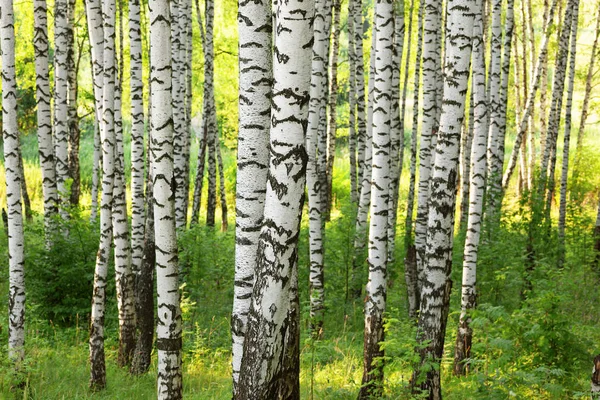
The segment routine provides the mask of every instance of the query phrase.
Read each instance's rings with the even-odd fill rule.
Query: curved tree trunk
[[[102,115],[101,136],[103,158],[102,163],[102,192],[100,216],[100,242],[96,260],[93,292],[89,342],[91,370],[90,387],[94,390],[104,389],[106,385],[106,375],[104,349],[104,321],[106,296],[105,291],[109,256],[112,239],[112,219],[113,189],[115,174],[115,165],[114,161],[115,147],[114,105],[116,71],[115,56],[115,29],[116,9],[114,0],[102,2],[104,44],[103,49]]]
[[[1,12],[0,19],[0,27],[2,62],[2,126],[6,183],[6,197],[8,213],[9,295],[8,357],[15,365],[15,371],[19,370],[24,357],[25,331],[25,291],[24,256],[24,240],[21,195],[21,177],[17,174],[19,159],[18,155],[20,146],[17,119],[17,88],[15,72],[15,43],[13,2],[9,0],[1,0],[0,5]]]
[[[479,11],[480,2],[476,0],[450,0],[448,4],[448,13],[446,29],[447,48],[445,54],[444,88],[438,140],[435,150],[436,155],[432,171],[432,181],[428,217],[426,262],[417,337],[421,362],[414,372],[413,382],[417,381],[421,374],[426,374],[420,388],[426,391],[428,399],[441,399],[440,364],[444,346],[445,328],[447,320],[451,283],[450,279],[453,241],[454,213],[456,202],[456,186],[461,127],[460,121],[464,116],[464,111],[470,65],[472,36],[474,17]]]
[[[54,163],[54,151],[52,133],[52,129],[48,59],[47,14],[46,0],[35,0],[33,4],[34,8],[34,38],[33,42],[35,54],[36,78],[37,124],[38,149],[42,173],[42,186],[44,198],[44,225],[47,247],[51,246],[51,238],[56,229],[53,217],[57,213],[58,196],[56,185],[56,173]]]
[[[258,246],[256,280],[253,290],[247,325],[237,398],[246,399],[299,398],[299,372],[296,368],[299,355],[298,341],[297,266],[297,248],[304,194],[307,155],[305,145],[306,140],[304,127],[307,122],[311,63],[310,53],[313,35],[312,28],[314,5],[312,1],[290,1],[276,4],[277,28],[275,35],[275,53],[273,71],[274,79],[271,118],[269,177],[266,189],[265,212]]]
[[[377,0],[375,6],[373,34],[376,38],[374,49],[375,55],[373,89],[377,94],[373,102],[373,159],[372,184],[370,208],[369,247],[368,255],[369,277],[366,288],[363,375],[358,399],[367,399],[381,395],[383,380],[383,363],[375,360],[383,355],[382,342],[384,338],[383,320],[386,304],[387,280],[387,262],[388,258],[387,243],[389,203],[393,202],[390,198],[390,178],[391,123],[395,116],[391,115],[393,97],[392,90],[393,71],[392,73],[394,32],[394,6],[392,0]]]
[[[182,318],[180,306],[178,255],[175,220],[173,177],[173,125],[171,67],[171,18],[169,12],[169,2],[164,0],[150,0],[151,40],[151,55],[150,62],[152,74],[151,87],[152,99],[151,124],[152,128],[151,139],[154,217],[155,225],[157,298],[157,332],[158,368],[157,375],[158,399],[182,399]]]

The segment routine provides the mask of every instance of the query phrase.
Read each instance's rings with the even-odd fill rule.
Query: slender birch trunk
[[[270,144],[270,157],[264,216],[258,245],[256,279],[253,290],[247,326],[237,399],[299,398],[298,341],[297,266],[297,247],[304,196],[307,153],[305,129],[307,122],[310,85],[311,60],[310,55],[313,36],[314,1],[283,1],[276,6],[276,26],[274,43],[273,76],[274,80],[272,100]]]
[[[232,316],[232,350],[233,398],[237,398],[241,363],[243,358],[243,347],[247,321],[257,262],[256,256],[258,247],[260,229],[263,217],[269,160],[268,146],[271,109],[270,99],[272,78],[272,51],[271,2],[267,0],[256,2],[239,1],[238,10],[240,16],[238,20],[239,44],[239,79],[240,85],[239,106],[239,120],[236,197],[236,246],[233,311]]]
[[[374,361],[384,354],[381,344],[384,338],[383,317],[386,308],[388,244],[388,223],[389,203],[394,202],[390,198],[390,152],[392,147],[390,130],[392,121],[395,117],[390,113],[395,107],[391,104],[394,100],[392,87],[393,73],[392,69],[394,41],[394,2],[390,0],[378,0],[375,5],[373,34],[376,38],[374,49],[375,54],[373,90],[378,95],[374,96],[372,126],[373,136],[372,185],[370,207],[369,248],[368,254],[369,278],[366,288],[363,373],[362,383],[358,398],[367,399],[380,396],[382,392],[383,376],[383,363]]]
[[[371,196],[372,152],[372,124],[373,76],[373,68],[370,68],[369,85],[369,99],[367,121],[368,126],[365,130],[364,143],[364,165],[362,173],[360,175],[362,179],[357,216],[356,215],[354,242],[354,251],[351,282],[351,290],[353,298],[357,299],[361,296],[364,274],[363,270],[365,259],[364,255],[367,239],[367,222]],[[373,32],[372,37],[371,62],[369,67],[374,66],[374,55],[375,57],[374,44],[376,41],[376,32]]]
[[[95,108],[94,159],[92,182],[92,200],[90,220],[97,221],[98,203],[98,196],[101,167],[102,153],[101,133],[102,119],[102,107],[103,101],[102,97],[103,67],[104,38],[103,29],[102,3],[98,0],[86,0],[85,4],[88,27],[88,35],[90,43],[92,69],[91,67]]]
[[[410,163],[410,173],[405,226],[405,246],[406,250],[405,263],[405,279],[407,287],[408,307],[408,315],[414,321],[419,310],[420,294],[415,244],[412,237],[416,174],[417,148],[417,140],[419,120],[419,107],[420,79],[422,63],[423,19],[424,0],[419,0],[417,46],[413,92],[413,116],[411,132]],[[411,38],[412,22],[412,18],[414,7],[414,0],[411,4],[411,21],[409,27],[409,38]],[[409,57],[407,56],[406,70],[408,70]],[[408,52],[410,52],[411,46],[409,41],[408,48]]]
[[[228,222],[227,203],[226,198],[225,183],[223,161],[220,147],[220,143],[217,137],[216,148],[216,154],[218,167],[219,179],[219,193],[221,212],[221,232],[226,232],[228,228]]]
[[[426,378],[420,386],[428,395],[429,399],[441,399],[440,364],[443,351],[451,284],[450,278],[453,240],[454,212],[456,201],[456,185],[460,138],[461,121],[464,117],[464,111],[470,65],[472,37],[474,18],[480,11],[480,2],[476,0],[449,0],[446,30],[447,47],[445,53],[444,88],[438,140],[435,149],[436,155],[433,167],[431,191],[428,218],[426,261],[427,266],[424,275],[417,337],[421,361],[414,373],[413,382],[424,373]]]
[[[53,218],[57,211],[58,197],[56,186],[56,173],[54,163],[54,151],[52,133],[48,56],[47,13],[46,0],[35,0],[33,4],[34,10],[34,40],[33,40],[35,55],[36,81],[37,119],[37,130],[39,157],[42,173],[42,187],[44,199],[44,227],[47,247],[51,246],[51,237],[55,233],[56,227]]]
[[[54,77],[55,81],[54,90],[54,133],[55,161],[57,184],[60,202],[60,210],[62,218],[67,218],[68,214],[65,207],[69,197],[67,190],[66,182],[69,177],[68,160],[68,143],[69,139],[68,112],[68,46],[69,35],[67,27],[68,23],[68,0],[56,0],[54,10],[55,23],[54,36],[55,34],[54,71]]]
[[[9,0],[1,0],[0,5],[0,27],[2,62],[2,127],[6,181],[6,195],[8,219],[9,290],[8,343],[8,357],[15,365],[15,370],[19,372],[24,356],[25,332],[25,282],[24,259],[24,239],[21,194],[21,178],[17,172],[18,168],[19,136],[17,121],[17,88],[15,70],[15,43],[13,2]]]
[[[18,165],[17,172],[19,176],[19,179],[21,183],[21,193],[26,219],[29,223],[33,217],[31,209],[31,203],[27,187],[26,178],[25,180],[24,164],[20,144],[17,149],[18,151]]]
[[[335,160],[337,129],[337,114],[338,78],[337,79],[340,33],[341,0],[334,0],[333,5],[333,14],[334,12],[332,31],[332,47],[330,61],[329,96],[328,100],[329,116],[329,121],[327,133],[326,181],[325,196],[325,220],[329,222],[332,207],[333,207],[332,189],[334,158]]]
[[[320,337],[324,314],[323,269],[323,257],[324,253],[323,244],[323,210],[327,207],[321,203],[327,198],[323,193],[326,189],[322,184],[320,177],[319,164],[319,140],[321,116],[327,104],[327,72],[329,40],[329,31],[331,26],[332,2],[323,0],[315,0],[314,41],[312,47],[311,78],[310,98],[308,114],[308,127],[306,137],[306,150],[308,154],[306,177],[308,191],[310,268],[309,276],[310,288],[311,329],[314,337]]]
[[[558,225],[559,251],[559,265],[564,264],[565,252],[565,234],[566,212],[568,171],[569,167],[570,137],[572,121],[572,112],[575,72],[575,66],[577,42],[579,1],[574,1],[573,18],[571,26],[569,72],[565,118],[563,153],[560,194],[559,216]]]
[[[395,246],[398,200],[400,179],[402,172],[404,145],[404,127],[403,120],[404,116],[400,111],[400,77],[403,52],[405,28],[404,17],[404,1],[394,1],[394,20],[392,69],[390,119],[390,181],[389,192],[387,234],[387,262],[391,267],[395,262]]]
[[[142,43],[140,23],[140,0],[129,0],[129,31],[130,53],[130,81],[131,103],[131,183],[132,211],[131,234],[131,268],[134,276],[138,276],[143,261],[145,212],[144,179],[144,120],[142,54]]]
[[[460,206],[459,229],[464,229],[467,225],[470,191],[470,175],[471,153],[474,131],[474,94],[473,81],[471,84],[471,88],[468,119],[464,118],[462,125],[462,129],[460,151],[460,161],[459,165],[460,171]]]
[[[102,193],[100,215],[100,241],[95,268],[89,343],[91,370],[90,387],[95,390],[105,389],[106,383],[106,375],[104,349],[104,323],[106,296],[105,291],[108,266],[108,261],[112,239],[112,222],[113,190],[115,175],[115,165],[114,161],[115,145],[114,104],[116,71],[115,54],[115,27],[116,9],[114,0],[102,2],[104,44],[103,49],[102,117],[101,134],[103,160],[102,161]]]
[[[465,361],[470,358],[473,331],[471,327],[471,312],[475,308],[477,296],[476,287],[476,277],[478,253],[478,249],[480,238],[484,195],[485,189],[487,138],[488,140],[487,121],[488,110],[487,105],[485,51],[485,43],[482,39],[483,35],[483,20],[481,12],[475,14],[475,21],[473,31],[472,78],[473,102],[470,106],[474,108],[473,139],[470,159],[471,163],[469,180],[471,187],[469,191],[469,206],[463,264],[462,281],[461,312],[456,341],[454,360],[454,374],[459,375],[465,375],[469,368]]]
[[[214,226],[215,222],[216,202],[216,147],[218,138],[217,134],[216,115],[214,95],[214,52],[213,37],[214,15],[214,0],[206,0],[205,5],[205,35],[204,58],[205,62],[204,83],[204,95],[206,99],[203,118],[207,128],[208,174],[207,216],[206,221],[207,226]]]
[[[150,61],[152,78],[151,82],[152,104],[151,118],[152,132],[151,136],[152,168],[155,228],[157,294],[157,341],[156,346],[158,350],[158,399],[182,399],[182,318],[180,306],[178,255],[175,221],[173,177],[173,134],[171,43],[171,17],[169,11],[169,2],[164,0],[152,0],[149,2],[151,27],[151,56]]]
[[[348,144],[350,168],[350,196],[352,204],[357,204],[359,195],[358,191],[357,170],[357,124],[356,109],[357,101],[356,84],[357,80],[356,75],[356,66],[357,62],[356,51],[354,13],[354,0],[348,0],[348,7],[347,29],[348,41],[348,48],[347,46],[349,68],[348,89],[349,116],[348,125]]]
[[[423,115],[421,129],[418,195],[417,196],[417,211],[415,233],[415,246],[417,255],[418,286],[421,291],[424,277],[428,211],[428,203],[430,187],[430,177],[432,161],[432,155],[438,131],[437,122],[437,89],[438,71],[440,64],[439,60],[441,56],[438,44],[438,36],[441,29],[441,14],[439,10],[441,6],[441,0],[424,0],[424,36],[422,65],[423,87]]]
[[[199,137],[199,148],[196,169],[196,176],[194,186],[193,201],[192,210],[191,225],[197,224],[199,219],[201,203],[201,197],[204,178],[204,172],[206,161],[207,137],[207,130],[205,124],[201,123],[201,134]]]
[[[68,106],[68,130],[69,134],[68,141],[68,163],[69,177],[72,179],[70,197],[70,204],[75,205],[79,205],[79,200],[81,188],[79,157],[79,144],[80,140],[79,119],[77,110],[78,90],[78,62],[76,58],[75,37],[75,12],[76,0],[68,0],[67,30],[68,41],[67,60]]]
[[[365,167],[367,167],[366,157],[367,142],[367,125],[365,109],[365,100],[364,53],[363,49],[364,27],[362,5],[362,0],[348,0],[353,2],[354,32],[355,36],[354,40],[356,56],[356,84],[357,106],[357,157],[358,173],[357,177],[358,191],[358,195],[360,198],[361,187],[364,179]]]

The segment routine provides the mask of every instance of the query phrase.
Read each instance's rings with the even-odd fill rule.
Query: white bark
[[[90,386],[94,389],[103,389],[106,384],[106,377],[104,351],[104,322],[106,297],[105,293],[108,263],[112,238],[112,212],[114,176],[115,170],[114,159],[115,149],[114,116],[114,98],[116,73],[115,54],[115,21],[116,9],[114,0],[109,0],[102,3],[104,40],[103,51],[102,111],[101,136],[103,158],[102,163],[102,191],[100,217],[100,241],[95,268],[89,343],[90,353],[91,373]]]
[[[297,279],[297,246],[304,195],[306,167],[305,128],[307,122],[311,64],[312,23],[314,14],[314,1],[290,1],[277,4],[273,67],[273,87],[270,135],[270,159],[263,222],[258,246],[256,280],[253,290],[245,340],[238,395],[239,399],[257,399],[298,397],[298,371],[293,374],[284,372],[290,359],[296,357],[290,345],[297,343],[297,310],[295,306]]]
[[[473,26],[476,13],[480,3],[476,0],[449,0],[446,33],[447,44],[444,67],[444,92],[438,137],[435,151],[436,155],[432,171],[427,231],[426,263],[421,298],[421,312],[419,318],[417,339],[421,346],[421,366],[415,372],[415,378],[425,362],[430,366],[432,361],[439,365],[422,371],[427,375],[422,387],[429,393],[429,398],[441,399],[441,390],[439,364],[443,353],[445,330],[447,320],[451,282],[450,278],[452,259],[454,216],[456,201],[456,187],[461,127],[464,111],[470,65]]]
[[[54,68],[55,87],[54,88],[54,133],[55,161],[57,188],[60,200],[60,212],[62,217],[66,218],[68,214],[65,207],[69,197],[67,191],[66,181],[69,177],[68,168],[68,139],[69,135],[68,126],[68,67],[67,63],[68,49],[68,33],[67,24],[68,0],[57,0],[55,3],[55,24],[54,33],[55,37]]]
[[[0,29],[2,61],[2,126],[6,189],[6,196],[8,219],[9,296],[8,356],[18,370],[24,356],[25,332],[25,296],[24,245],[23,222],[21,196],[21,178],[18,173],[19,155],[19,134],[17,122],[17,88],[15,70],[15,43],[13,2],[9,0],[1,0],[0,5]]]
[[[384,338],[383,317],[386,308],[388,243],[388,218],[390,198],[390,171],[391,129],[393,104],[392,86],[393,74],[392,70],[394,39],[394,9],[392,0],[378,0],[375,5],[374,22],[374,34],[376,38],[374,49],[375,54],[373,90],[375,94],[373,102],[373,147],[370,214],[368,263],[369,267],[369,276],[366,288],[364,346],[364,362],[362,383],[359,399],[365,399],[380,393],[383,376],[382,364],[374,365],[375,358],[383,356],[383,350],[380,345]]]
[[[57,212],[58,196],[56,185],[56,174],[54,162],[54,151],[52,133],[51,104],[49,78],[47,25],[47,9],[46,0],[35,0],[33,4],[34,10],[34,42],[36,77],[37,123],[37,130],[39,157],[42,173],[42,186],[44,198],[44,224],[47,246],[51,245],[50,237],[56,229],[53,217]]]
[[[155,227],[157,295],[157,315],[158,383],[158,399],[182,399],[182,318],[180,306],[178,256],[175,220],[173,176],[173,132],[171,45],[171,19],[169,11],[169,0],[153,0],[149,2],[151,31],[151,57],[150,61],[152,77],[151,84],[152,101],[151,118],[152,131],[151,135],[152,169]]]
[[[234,291],[232,322],[232,352],[233,396],[238,392],[239,373],[243,356],[243,345],[249,308],[257,262],[256,258],[261,224],[263,216],[269,157],[268,149],[271,108],[270,98],[272,77],[271,22],[271,0],[263,0],[258,2],[240,2],[239,7],[238,31],[240,40],[239,49],[239,120],[236,197],[236,241]],[[270,28],[264,30],[265,25]]]

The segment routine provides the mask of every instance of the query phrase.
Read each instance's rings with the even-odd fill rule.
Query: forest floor
[[[478,309],[473,317],[474,341],[469,376],[459,378],[452,375],[453,352],[459,313],[463,234],[456,235],[453,265],[453,285],[442,372],[445,399],[559,399],[588,398],[592,360],[600,351],[600,290],[600,271],[592,269],[592,229],[595,197],[589,195],[570,207],[567,231],[567,261],[563,268],[556,268],[556,236],[554,229],[537,232],[534,241],[537,256],[532,273],[526,273],[526,249],[529,216],[527,204],[507,197],[501,229],[481,246],[479,260]],[[97,227],[87,222],[88,210],[83,210],[67,223],[71,237],[58,241],[54,253],[45,253],[39,213],[26,227],[27,279],[28,286],[25,391],[11,391],[13,377],[6,353],[7,333],[7,306],[0,308],[0,399],[155,399],[156,354],[149,374],[134,377],[116,365],[117,341],[117,322],[113,283],[108,289],[109,300],[106,323],[107,390],[97,393],[90,393],[87,337],[91,288],[98,233]],[[323,341],[313,341],[308,334],[308,255],[307,220],[303,221],[299,255],[302,321],[301,354],[301,387],[303,399],[355,399],[359,389],[362,373],[363,299],[348,299],[348,285],[352,264],[354,215],[348,200],[347,160],[342,151],[336,159],[334,180],[335,208],[326,230],[325,275],[326,312]],[[185,275],[182,287],[184,324],[184,396],[189,399],[231,399],[231,339],[229,322],[233,293],[234,231],[218,232],[218,227],[208,228],[201,224],[183,233],[180,239],[180,259]],[[414,323],[407,318],[403,264],[404,209],[399,214],[395,264],[390,269],[385,347],[385,399],[410,399],[407,389],[414,361],[415,333]],[[41,211],[41,186],[34,139],[26,137],[23,151],[34,210]],[[8,283],[6,233],[2,227],[0,234],[0,298],[7,299]],[[84,187],[89,188],[91,144],[88,136],[82,146],[82,169]],[[232,152],[225,152],[226,176],[235,177],[235,159]],[[399,205],[405,204],[408,181],[406,160]],[[235,178],[228,178],[226,185],[230,206],[233,202]],[[597,183],[593,177],[584,182],[582,192],[587,194]],[[89,204],[89,189],[84,190],[83,204]],[[4,181],[0,185],[0,200],[4,195]],[[591,168],[600,162],[590,157]],[[597,145],[589,154],[599,154]]]

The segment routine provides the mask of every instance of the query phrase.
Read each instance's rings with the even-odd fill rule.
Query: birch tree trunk
[[[101,133],[102,149],[102,191],[100,215],[100,241],[95,268],[90,330],[90,356],[91,370],[90,387],[94,390],[104,389],[106,385],[106,375],[104,349],[104,323],[106,296],[106,282],[109,256],[112,239],[112,222],[113,190],[115,175],[115,165],[114,161],[115,147],[114,104],[116,70],[115,57],[115,23],[116,9],[114,0],[102,2],[104,44],[103,49],[102,115]]]
[[[228,218],[225,185],[224,170],[223,163],[220,146],[220,142],[217,135],[217,140],[215,146],[216,155],[217,159],[219,176],[219,190],[221,213],[221,232],[226,232],[228,228]]]
[[[95,110],[94,155],[94,169],[92,179],[92,202],[90,220],[97,221],[98,201],[98,193],[101,169],[102,149],[101,137],[103,93],[102,85],[103,81],[103,64],[104,40],[103,27],[102,4],[99,0],[88,0],[85,2],[86,10],[86,15],[88,26],[88,35],[90,43],[92,69],[91,67]]]
[[[448,312],[451,283],[450,276],[452,260],[454,213],[456,202],[456,185],[461,128],[461,121],[464,117],[465,100],[469,75],[474,17],[479,11],[481,3],[477,0],[449,0],[446,33],[447,44],[444,67],[444,88],[438,140],[435,149],[436,155],[433,168],[428,220],[426,258],[426,268],[422,287],[421,306],[417,335],[421,360],[413,375],[413,383],[422,374],[426,375],[421,387],[430,399],[441,399],[441,389],[439,364],[443,353],[445,330]]]
[[[151,55],[150,62],[152,78],[151,83],[152,102],[151,121],[152,130],[151,137],[153,196],[155,227],[157,298],[157,341],[156,345],[158,352],[158,399],[182,399],[182,318],[180,306],[178,255],[175,221],[173,177],[173,133],[171,43],[171,17],[169,11],[169,2],[164,0],[152,0],[149,2],[151,31]]]
[[[473,102],[471,106],[474,110],[473,119],[473,141],[471,151],[471,164],[469,180],[471,187],[469,191],[469,206],[463,264],[462,279],[461,313],[457,335],[454,360],[454,374],[459,375],[465,375],[469,368],[465,361],[470,358],[473,331],[470,325],[471,321],[471,312],[475,308],[477,296],[476,289],[476,278],[478,251],[481,229],[483,203],[485,188],[487,140],[488,136],[487,121],[488,110],[487,105],[486,82],[485,47],[483,40],[483,20],[481,12],[476,12],[473,31],[472,78]]]
[[[327,146],[326,179],[325,204],[326,208],[325,213],[325,220],[329,222],[332,207],[333,207],[332,189],[334,158],[335,160],[337,129],[337,111],[338,81],[337,72],[338,74],[338,60],[340,36],[341,0],[334,0],[333,5],[333,14],[334,12],[332,31],[332,47],[330,61],[329,96],[328,100],[329,116],[329,121],[327,133]]]
[[[214,0],[206,0],[205,5],[205,40],[204,53],[205,67],[204,77],[205,81],[204,86],[204,95],[206,98],[205,107],[203,113],[204,122],[207,126],[208,176],[207,215],[206,222],[207,226],[214,226],[215,222],[216,202],[216,156],[217,134],[216,115],[214,95],[214,52],[213,37],[214,15]]]
[[[2,61],[2,127],[6,181],[6,195],[8,219],[9,290],[8,343],[8,357],[15,365],[16,372],[20,369],[24,356],[25,332],[25,282],[24,259],[24,239],[21,194],[21,178],[17,172],[18,168],[19,136],[17,121],[17,88],[15,72],[15,43],[13,2],[9,0],[1,0],[0,5],[0,29]]]
[[[356,84],[357,106],[357,158],[358,172],[357,176],[358,194],[360,198],[361,189],[365,167],[367,167],[366,158],[367,139],[366,134],[367,127],[365,109],[365,88],[363,38],[364,34],[363,29],[364,29],[362,5],[362,0],[348,0],[353,2],[353,10],[354,38],[356,58]]]
[[[437,84],[440,54],[440,49],[438,45],[438,35],[441,28],[441,14],[439,10],[441,6],[441,0],[424,0],[424,37],[422,61],[423,91],[423,115],[421,129],[418,195],[417,200],[417,211],[415,233],[415,246],[417,254],[418,286],[421,290],[424,277],[425,258],[428,212],[428,203],[430,187],[430,178],[433,148],[431,144],[435,142],[438,133],[437,120]]]
[[[394,117],[391,113],[393,106],[392,84],[393,74],[392,70],[394,41],[394,6],[392,0],[378,0],[375,5],[373,34],[376,38],[374,49],[375,55],[373,88],[375,93],[373,105],[373,139],[372,184],[370,207],[369,248],[368,254],[369,278],[366,288],[363,373],[362,383],[358,398],[367,399],[381,395],[383,380],[383,365],[379,359],[376,364],[376,359],[383,356],[382,342],[384,338],[383,317],[386,308],[388,243],[388,218],[390,198],[390,176],[391,124]]]
[[[68,214],[65,207],[69,197],[67,190],[66,182],[69,177],[68,160],[68,147],[69,137],[68,114],[68,43],[69,35],[67,27],[68,23],[68,0],[57,0],[55,3],[55,24],[54,33],[55,37],[54,68],[54,77],[55,81],[54,90],[54,131],[55,163],[57,183],[57,189],[59,194],[60,204],[59,210],[63,219],[67,218]]]
[[[329,38],[331,24],[332,2],[323,0],[315,0],[314,41],[312,47],[311,78],[310,97],[308,115],[308,127],[306,137],[306,150],[308,154],[306,177],[308,193],[309,221],[309,228],[310,270],[309,274],[310,290],[311,329],[314,337],[319,337],[323,322],[324,307],[323,300],[323,257],[324,253],[323,244],[323,209],[327,208],[322,203],[327,197],[322,193],[328,189],[323,186],[320,179],[318,146],[320,129],[321,116],[327,104],[327,73]]]
[[[575,66],[577,42],[579,1],[574,1],[573,18],[571,26],[569,72],[565,118],[563,153],[560,194],[559,216],[558,225],[559,251],[559,266],[563,265],[566,251],[565,246],[565,234],[566,212],[568,171],[569,167],[570,135],[572,120],[572,110],[574,86],[575,74]]]
[[[35,0],[33,4],[34,10],[34,40],[33,40],[35,55],[36,81],[37,119],[37,131],[39,156],[42,173],[42,187],[44,199],[44,226],[47,248],[51,247],[51,237],[55,233],[56,227],[53,218],[57,211],[58,197],[56,186],[56,173],[54,163],[54,151],[52,133],[51,107],[49,78],[48,55],[47,16],[47,9],[46,0]]]
[[[310,86],[311,60],[310,56],[313,34],[314,2],[310,1],[279,2],[276,7],[276,24],[279,28],[275,31],[273,69],[273,87],[270,135],[270,159],[263,220],[257,251],[257,264],[244,344],[244,356],[241,367],[237,398],[242,399],[299,398],[299,371],[288,368],[297,364],[298,354],[297,259],[297,247],[304,196],[307,157],[305,127],[307,123]]]
[[[233,398],[237,398],[241,363],[243,358],[243,347],[247,321],[257,262],[256,256],[258,247],[260,229],[263,217],[269,160],[268,146],[271,109],[270,99],[272,78],[272,49],[271,2],[267,0],[256,2],[240,1],[237,8],[240,16],[238,20],[239,44],[239,79],[240,85],[239,106],[239,120],[236,197],[236,245],[233,311],[232,316],[232,352]]]
[[[398,199],[400,179],[402,172],[404,145],[404,126],[403,122],[404,116],[400,111],[400,79],[402,56],[403,56],[405,28],[404,17],[404,1],[394,1],[394,20],[392,70],[390,109],[390,181],[389,192],[387,234],[387,262],[391,267],[395,262],[395,246]]]
[[[185,209],[185,180],[184,173],[186,161],[183,154],[185,137],[184,127],[185,109],[183,94],[181,89],[186,83],[181,79],[184,78],[182,69],[181,50],[183,36],[181,30],[181,22],[185,12],[191,12],[191,10],[183,10],[183,5],[181,0],[170,0],[171,22],[171,30],[172,84],[173,114],[173,124],[174,128],[173,145],[174,176],[175,182],[175,213],[176,228],[179,229],[185,228],[187,221],[187,209]]]
[[[412,236],[416,173],[417,149],[417,140],[419,120],[419,106],[420,80],[422,61],[423,21],[423,16],[424,0],[419,0],[417,44],[413,92],[413,116],[411,133],[410,162],[410,172],[405,225],[405,246],[406,250],[405,263],[405,279],[407,287],[408,307],[408,316],[414,321],[419,310],[420,292],[418,281],[418,273],[416,255],[416,251]],[[409,38],[411,38],[412,22],[412,18],[414,7],[414,0],[411,2],[411,21],[409,27]],[[408,64],[410,57],[407,56],[406,70],[408,70]],[[408,49],[410,53],[411,46],[409,40]]]
[[[359,195],[358,191],[357,170],[357,126],[356,107],[357,103],[356,84],[357,80],[356,75],[356,66],[357,62],[356,51],[354,15],[354,0],[348,0],[348,7],[347,29],[348,41],[348,48],[347,46],[349,68],[348,89],[349,116],[348,125],[348,146],[350,166],[350,195],[352,204],[357,204]]]
[[[130,53],[130,81],[131,103],[131,192],[132,202],[131,243],[131,271],[137,278],[142,264],[144,245],[145,203],[144,193],[144,120],[142,54],[142,43],[140,23],[140,0],[129,0],[129,31]]]
[[[75,21],[75,12],[76,0],[68,0],[67,27],[68,44],[67,57],[68,109],[68,130],[69,134],[68,141],[68,164],[69,176],[72,180],[70,195],[70,204],[75,205],[79,205],[79,200],[81,188],[79,157],[79,144],[80,140],[79,119],[77,110],[78,90],[78,67],[79,63],[76,58]]]

